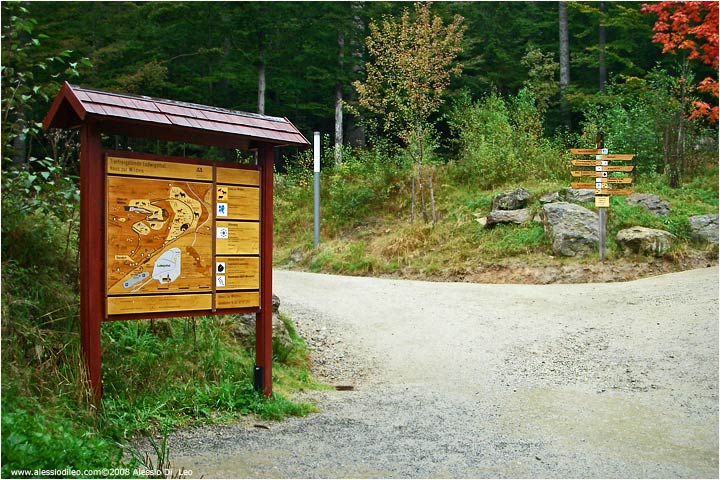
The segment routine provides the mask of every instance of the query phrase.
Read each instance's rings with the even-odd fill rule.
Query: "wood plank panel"
[[[107,311],[108,315],[132,314],[136,313],[153,312],[166,312],[202,310],[210,310],[212,307],[212,293],[205,294],[154,295],[136,296],[122,296],[108,297],[107,302]]]
[[[254,222],[216,221],[216,255],[258,255],[260,248],[260,222]]]
[[[260,257],[239,257],[219,256],[215,258],[216,268],[216,288],[218,291],[225,290],[247,290],[260,288]]]
[[[224,309],[235,308],[256,307],[260,306],[260,296],[259,291],[253,291],[251,292],[220,292],[216,293],[216,308],[219,310]]]
[[[260,183],[260,174],[259,170],[251,169],[216,167],[216,180],[218,183],[238,185],[257,186],[259,187]]]
[[[260,220],[260,189],[257,187],[250,187],[230,185],[217,185],[216,190],[216,216],[218,219],[239,220]]]
[[[110,175],[126,175],[135,176],[190,180],[197,181],[213,181],[213,166],[180,163],[108,156],[107,159],[107,173]]]

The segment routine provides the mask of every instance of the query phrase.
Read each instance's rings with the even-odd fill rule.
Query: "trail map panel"
[[[126,295],[156,293],[211,292],[212,250],[212,183],[107,176],[107,283],[109,295]]]
[[[145,313],[196,311],[219,312],[223,310],[260,307],[260,197],[259,170],[250,168],[221,166],[216,162],[162,160],[139,158],[125,158],[108,154],[106,176],[106,284],[108,316],[137,315]]]

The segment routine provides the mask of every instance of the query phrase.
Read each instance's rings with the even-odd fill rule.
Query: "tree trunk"
[[[17,108],[16,129],[16,134],[12,141],[13,157],[13,164],[18,166],[27,164],[27,135],[22,132],[26,126],[26,111],[23,107]]]
[[[562,114],[565,120],[566,127],[571,131],[571,119],[566,97],[567,89],[570,82],[569,40],[568,32],[567,5],[565,1],[559,1],[559,52],[560,74],[561,106]]]
[[[428,217],[427,208],[424,195],[423,172],[422,174],[423,160],[423,139],[422,130],[418,129],[417,137],[418,147],[418,167],[417,165],[418,173],[418,185],[420,192],[420,200],[421,204],[424,223],[427,224],[428,222]]]
[[[410,223],[413,224],[414,222],[415,200],[415,176],[413,175],[411,179],[412,180],[411,189],[411,197],[410,216]]]
[[[433,176],[434,175],[430,174],[429,179],[429,190],[431,205],[432,224],[435,226],[437,221],[434,193],[433,184]]]
[[[598,39],[599,53],[599,88],[601,92],[604,92],[607,81],[606,48],[607,34],[606,28],[604,24],[606,12],[606,7],[605,2],[599,2],[600,19]]]
[[[335,87],[335,161],[336,165],[341,164],[343,160],[342,156],[343,136],[343,94],[342,83],[338,81]],[[338,33],[338,61],[340,73],[344,68],[344,34],[341,32]]]
[[[264,61],[259,61],[257,64],[258,84],[257,101],[257,113],[261,114],[265,114],[265,106],[266,84],[266,67]]]

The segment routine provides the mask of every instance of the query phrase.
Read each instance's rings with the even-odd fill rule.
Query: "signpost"
[[[320,132],[314,132],[313,146],[314,168],[314,176],[313,180],[314,190],[314,240],[314,247],[317,248],[320,242],[320,170],[321,166],[320,155]]]
[[[94,402],[99,403],[102,393],[101,350],[100,334],[102,321],[241,313],[256,313],[255,340],[255,388],[269,396],[272,392],[272,240],[274,147],[281,146],[309,147],[309,141],[286,119],[168,100],[134,96],[77,87],[64,83],[43,122],[43,128],[80,129],[80,331],[82,351]],[[102,137],[116,135],[254,151],[257,165],[245,166],[231,163],[102,149]]]
[[[629,161],[633,159],[634,154],[610,154],[604,146],[604,136],[602,132],[597,135],[596,149],[580,148],[570,149],[570,153],[576,155],[592,155],[595,159],[574,159],[570,160],[571,167],[593,167],[593,169],[583,170],[572,169],[570,173],[573,178],[593,178],[595,182],[571,182],[571,187],[578,189],[595,189],[595,205],[599,213],[599,248],[601,261],[605,261],[606,229],[606,209],[610,207],[610,195],[627,195],[633,192],[627,188],[614,188],[613,185],[630,185],[634,178],[622,176],[635,170],[633,165],[611,165],[610,162],[617,161]]]

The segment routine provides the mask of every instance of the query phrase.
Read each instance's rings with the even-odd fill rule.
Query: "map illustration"
[[[134,178],[115,176],[107,176],[107,283],[109,295],[123,295],[155,293],[211,292],[212,260],[212,239],[213,183],[177,180]]]

